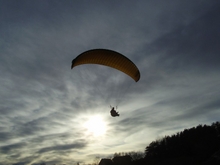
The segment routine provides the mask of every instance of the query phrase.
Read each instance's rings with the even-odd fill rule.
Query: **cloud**
[[[84,149],[82,148],[86,147],[86,143],[84,142],[76,142],[72,144],[59,145],[48,147],[43,148],[38,151],[38,153],[42,153],[40,154],[47,152],[53,151],[57,151],[62,150],[60,151],[75,149]]]
[[[219,18],[219,7],[216,7],[214,10],[210,11],[193,21],[189,24],[185,26],[182,26],[159,38],[154,42],[150,44],[151,45],[147,47],[153,47],[156,53],[160,50],[160,57],[157,62],[159,64],[166,68],[171,70],[180,68],[181,69],[185,68],[186,69],[190,67],[206,67],[206,69],[213,67],[218,67],[219,56],[217,55],[219,51],[218,43],[219,39],[219,25],[217,21]],[[155,54],[152,51],[151,54]],[[161,56],[162,52],[163,56]]]
[[[21,142],[21,143],[12,144],[10,145],[6,145],[2,147],[1,148],[1,152],[7,154],[10,152],[12,151],[10,150],[15,150],[20,149],[26,146],[26,143],[25,142]]]

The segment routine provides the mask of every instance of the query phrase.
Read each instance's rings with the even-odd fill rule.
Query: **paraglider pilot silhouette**
[[[114,117],[119,116],[119,112],[115,112],[117,111],[114,109],[115,108],[110,105],[111,110],[110,113],[112,117]],[[116,108],[117,110],[117,107]]]

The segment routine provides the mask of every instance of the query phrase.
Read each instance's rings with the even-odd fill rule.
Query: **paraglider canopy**
[[[103,49],[93,49],[82,53],[79,55],[74,59],[72,61],[71,69],[76,66],[84,64],[98,64],[111,67],[123,72],[129,76],[137,82],[140,78],[140,74],[139,70],[135,64],[129,59],[123,55],[117,52],[111,50]]]

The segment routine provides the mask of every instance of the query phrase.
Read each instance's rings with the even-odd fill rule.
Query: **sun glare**
[[[93,117],[89,117],[89,119],[85,122],[84,126],[87,130],[88,132],[93,134],[95,136],[100,136],[105,134],[106,130],[106,123],[104,122],[102,117],[100,116],[91,116]]]

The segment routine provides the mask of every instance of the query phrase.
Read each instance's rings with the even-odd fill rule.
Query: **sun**
[[[87,121],[85,122],[84,126],[87,130],[88,132],[93,134],[95,136],[101,136],[105,134],[106,130],[106,124],[102,117],[97,115],[98,116],[93,116],[89,117]]]

